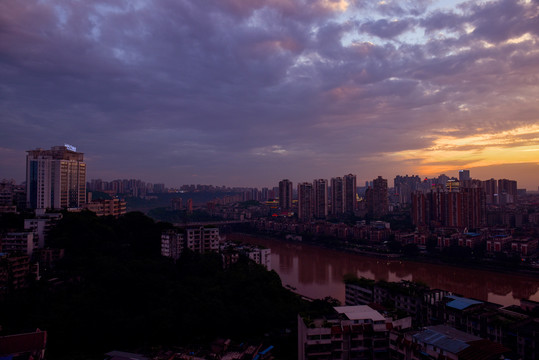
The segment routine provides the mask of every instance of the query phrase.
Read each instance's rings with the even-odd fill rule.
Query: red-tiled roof
[[[34,333],[29,333],[12,335],[8,336],[0,337],[0,355],[7,355],[12,354],[27,353],[31,352],[38,351],[45,349],[46,343],[46,339],[47,335],[46,331],[38,331]]]

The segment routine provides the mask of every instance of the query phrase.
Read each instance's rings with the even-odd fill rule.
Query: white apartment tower
[[[76,148],[66,144],[66,146],[54,146],[49,150],[37,149],[27,151],[26,171],[27,203],[28,207],[34,209],[44,209],[51,208],[55,209],[70,208],[78,208],[83,206],[86,202],[86,165],[83,160],[83,153],[76,152]]]

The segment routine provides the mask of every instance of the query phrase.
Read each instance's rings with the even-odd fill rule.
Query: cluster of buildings
[[[486,225],[486,211],[485,194],[483,189],[476,187],[471,188],[463,187],[447,190],[438,189],[431,190],[427,193],[417,192],[413,193],[412,198],[412,220],[414,224],[419,227],[431,226],[436,227],[473,228],[477,228]]]
[[[198,226],[194,227],[178,228],[168,230],[162,233],[161,238],[161,255],[177,261],[185,251],[190,251],[203,254],[206,253],[219,253],[222,259],[223,265],[226,268],[235,263],[243,256],[271,270],[271,250],[253,245],[228,242],[220,236],[219,228],[212,226]]]
[[[316,179],[311,183],[305,182],[298,184],[295,191],[292,182],[286,179],[279,183],[279,199],[244,208],[234,206],[212,207],[212,213],[220,215],[227,219],[250,220],[251,227],[260,232],[284,234],[291,239],[300,240],[305,236],[331,237],[383,250],[383,244],[395,241],[404,246],[414,244],[422,251],[434,248],[441,249],[458,246],[469,248],[474,251],[479,250],[476,254],[517,256],[534,264],[538,253],[537,227],[539,223],[538,196],[523,194],[523,190],[518,190],[516,181],[506,179],[482,181],[470,178],[470,170],[460,170],[458,179],[441,175],[437,178],[420,180],[419,176],[397,176],[394,181],[394,188],[388,190],[386,179],[379,177],[366,184],[366,188],[355,187],[355,175],[348,175],[330,180]],[[387,219],[405,222],[410,218],[414,231],[402,226],[397,230],[392,230],[387,222],[375,221],[389,214]],[[339,216],[347,213],[365,218],[353,224],[338,222]]]
[[[469,170],[459,170],[459,177],[449,177],[443,174],[435,178],[426,178],[422,179],[417,175],[396,176],[394,180],[394,192],[397,197],[397,202],[404,204],[410,204],[412,201],[412,194],[415,192],[427,193],[433,189],[455,191],[460,187],[471,188],[482,188],[485,194],[485,203],[490,204],[501,205],[515,203],[519,194],[519,189],[517,189],[517,182],[513,180],[503,179],[499,179],[479,180],[471,178]]]
[[[309,221],[315,219],[326,219],[329,217],[338,218],[345,214],[355,214],[359,209],[357,185],[356,175],[349,174],[342,177],[333,177],[329,183],[327,179],[315,179],[312,183],[306,182],[299,183],[297,186],[297,203],[295,204],[293,200],[293,184],[290,180],[286,179],[279,182],[279,207],[282,212],[290,212],[296,209],[299,221]],[[367,214],[375,218],[379,218],[388,213],[389,209],[387,180],[379,176],[378,178],[373,180],[370,186],[367,187],[365,193],[365,201]]]
[[[382,313],[368,306],[344,306],[334,307],[332,311],[321,314],[307,314],[298,316],[298,360],[318,359],[388,359],[389,330],[395,328],[411,328],[411,318],[394,316],[388,313]]]
[[[94,188],[102,188],[103,182],[87,184],[86,179],[87,168],[84,159],[84,155],[71,145],[55,146],[48,150],[39,148],[27,151],[26,164],[26,181],[24,185],[16,185],[13,180],[1,180],[0,185],[0,212],[10,212],[14,213],[20,210],[42,210],[46,209],[80,211],[84,209],[93,211],[99,216],[118,216],[126,213],[126,202],[118,198],[106,199],[92,199],[91,193],[87,190]],[[138,181],[127,181],[126,186],[138,186]]]
[[[514,353],[508,348],[498,343],[478,337],[445,325],[433,325],[418,329],[414,327],[411,317],[373,305],[337,306],[331,310],[314,318],[306,315],[298,317],[298,359],[358,359],[432,360],[436,359],[455,360],[496,360],[508,358]]]
[[[335,307],[332,311],[318,314],[303,314],[298,317],[298,359],[386,359],[405,360],[450,359],[459,360],[536,359],[539,355],[539,303],[523,299],[520,306],[505,306],[458,296],[444,290],[432,289],[422,284],[404,281],[397,283],[379,282],[362,278],[347,278],[346,283],[346,306]]]
[[[384,314],[393,312],[408,317],[411,321],[411,326],[406,327],[388,326],[385,335],[385,355],[381,357],[367,357],[372,358],[407,359],[476,359],[481,354],[491,354],[483,359],[499,359],[502,354],[505,358],[528,359],[536,359],[539,355],[539,303],[522,299],[520,305],[503,306],[496,304],[458,296],[444,290],[432,289],[423,284],[404,281],[393,283],[352,277],[345,280],[346,286],[346,306],[367,306],[377,309]]]
[[[62,217],[62,213],[47,213],[42,209],[36,211],[36,215],[32,218],[24,219],[24,229],[9,231],[0,234],[0,296],[12,291],[24,288],[28,285],[30,278],[39,278],[40,271],[46,270],[52,268],[57,260],[63,257],[63,250],[47,248],[45,242],[50,231],[54,226]]]
[[[16,185],[13,180],[3,180],[0,184],[0,212],[15,213],[23,209],[30,215],[24,219],[23,227],[4,228],[0,235],[0,296],[14,290],[26,287],[31,278],[39,278],[40,271],[52,268],[57,260],[63,257],[63,250],[46,248],[46,240],[49,232],[63,216],[58,210],[80,211],[86,209],[94,212],[99,216],[119,216],[126,213],[126,203],[120,199],[92,200],[91,193],[87,193],[86,182],[86,166],[83,153],[77,152],[75,148],[69,145],[53,147],[49,150],[37,149],[27,151],[26,164],[27,176],[25,185]]]
[[[24,185],[16,184],[14,180],[1,179],[0,184],[0,213],[16,213],[18,209],[22,209],[26,208],[26,186]]]
[[[163,183],[155,183],[157,184],[147,183],[138,179],[120,179],[109,181],[104,181],[100,179],[92,179],[88,184],[88,190],[91,191],[103,192],[111,196],[126,195],[137,197],[144,197],[148,195],[168,192]]]
[[[333,223],[324,221],[301,222],[270,218],[259,218],[251,220],[250,226],[257,231],[271,233],[283,233],[295,240],[302,240],[303,235],[323,236],[336,238],[341,240],[350,241],[364,241],[375,244],[381,243],[388,240],[392,232],[390,227],[390,223],[382,221],[371,221],[368,225],[365,220],[359,221],[354,225],[350,225],[343,223]]]
[[[503,208],[517,202],[517,181],[504,179],[496,180],[492,179],[484,181],[472,179],[458,180],[449,178],[445,185],[437,183],[432,184],[429,189],[418,186],[409,186],[421,184],[409,181],[410,179],[400,179],[398,184],[396,179],[396,188],[417,189],[412,191],[410,199],[413,223],[419,227],[453,227],[462,229],[467,228],[476,228],[496,223],[493,218],[488,221],[488,209]]]

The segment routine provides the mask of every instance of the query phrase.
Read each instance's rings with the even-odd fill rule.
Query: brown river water
[[[519,304],[521,298],[539,301],[539,276],[506,273],[477,269],[462,268],[444,265],[397,260],[388,260],[344,252],[296,242],[289,242],[243,234],[229,234],[226,239],[265,246],[271,249],[271,268],[279,274],[283,285],[293,288],[297,293],[312,298],[322,298],[330,296],[344,303],[345,289],[342,279],[345,274],[354,274],[359,277],[396,282],[401,280],[420,281],[433,288],[444,289],[463,296],[505,305]]]

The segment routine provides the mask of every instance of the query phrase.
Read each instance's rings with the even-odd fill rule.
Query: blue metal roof
[[[274,348],[274,346],[269,346],[269,347],[259,353],[259,354],[264,355],[268,352]]]
[[[439,348],[455,354],[461,351],[470,346],[466,342],[449,337],[439,332],[429,329],[428,329],[414,335],[413,337],[422,342],[435,346]]]
[[[473,305],[480,304],[484,303],[483,302],[467,298],[460,297],[452,295],[448,295],[447,297],[452,299],[454,299],[446,304],[446,305],[452,308],[458,309],[459,310],[463,310]]]

